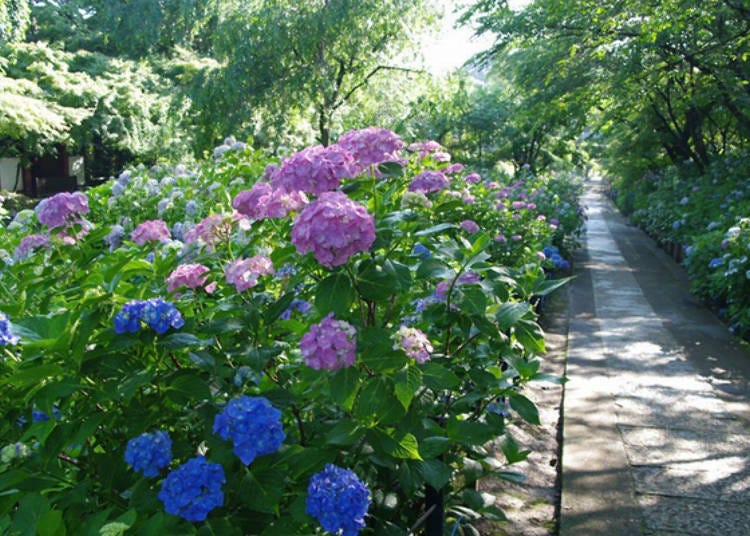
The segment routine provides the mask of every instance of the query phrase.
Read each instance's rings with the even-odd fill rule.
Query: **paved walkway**
[[[620,535],[750,536],[750,351],[731,339],[726,327],[689,295],[685,273],[644,234],[626,224],[602,194],[599,181],[591,181],[584,199],[588,216],[584,246],[576,259],[577,277],[570,287],[570,320],[563,425],[561,536]]]

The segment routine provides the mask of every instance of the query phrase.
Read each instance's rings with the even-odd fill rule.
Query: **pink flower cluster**
[[[343,264],[355,253],[369,250],[375,239],[375,231],[374,218],[367,211],[365,207],[351,200],[341,191],[323,193],[318,199],[307,206],[296,218],[291,235],[291,240],[300,255],[311,251],[319,263],[328,268]]]
[[[309,201],[304,193],[299,191],[292,191],[288,192],[275,187],[268,183],[260,181],[254,184],[251,189],[240,192],[233,201],[233,207],[241,214],[257,221],[267,218],[285,218],[289,213],[301,210]]]
[[[207,277],[206,273],[209,272],[209,268],[201,264],[182,264],[172,271],[166,280],[168,292],[172,292],[183,287],[194,289],[201,287],[205,284]],[[215,284],[212,283],[210,287],[205,287],[209,293],[215,288]]]
[[[413,178],[408,188],[409,191],[417,191],[425,193],[437,192],[446,188],[450,185],[450,181],[441,171],[424,171]]]
[[[89,209],[87,196],[81,192],[62,192],[43,200],[36,206],[35,210],[38,221],[51,229],[75,222],[78,214],[88,213]]]
[[[430,355],[433,350],[433,348],[425,333],[418,329],[406,326],[401,326],[394,336],[396,343],[393,348],[397,350],[401,349],[405,352],[407,356],[414,359],[419,363],[423,363],[430,359]]]
[[[217,241],[228,239],[233,230],[234,218],[228,215],[218,214],[212,214],[205,218],[186,233],[184,239],[187,244],[202,242],[211,250]]]
[[[392,131],[372,126],[364,129],[348,131],[339,138],[337,144],[349,152],[358,160],[360,165],[364,167],[397,160],[397,154],[404,146],[403,141]]]
[[[279,169],[273,172],[270,183],[275,187],[289,192],[300,191],[317,195],[338,188],[342,179],[356,176],[360,171],[352,154],[336,144],[327,147],[319,146],[308,147],[284,160]]]
[[[464,165],[460,163],[453,163],[442,169],[443,173],[447,175],[460,172],[464,170]]]
[[[416,142],[409,145],[408,149],[412,152],[418,152],[421,158],[424,158],[427,154],[438,151],[441,151],[443,148],[438,142],[431,140],[423,142]]]
[[[131,240],[138,245],[143,245],[148,242],[163,242],[171,240],[171,233],[166,223],[162,220],[147,220],[138,225],[131,234]]]
[[[228,264],[225,269],[225,275],[227,283],[234,285],[238,292],[242,292],[258,284],[258,278],[263,275],[270,275],[274,273],[274,268],[271,259],[262,255],[257,255],[252,257],[233,261]]]
[[[319,323],[311,325],[310,330],[300,339],[300,349],[307,365],[314,369],[338,370],[343,367],[348,367],[354,364],[356,356],[356,331],[354,327],[345,321],[335,320],[332,312]]]

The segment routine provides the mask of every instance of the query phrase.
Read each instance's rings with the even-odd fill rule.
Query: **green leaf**
[[[357,279],[357,288],[364,299],[372,301],[383,301],[387,300],[397,292],[398,287],[396,278],[373,260],[368,259],[360,263]]]
[[[510,407],[517,412],[523,419],[531,424],[539,425],[540,423],[538,410],[533,402],[521,394],[515,393],[510,393]]]
[[[530,453],[530,451],[520,451],[518,445],[512,437],[507,433],[500,438],[499,445],[509,464],[517,463],[526,459]]]
[[[346,411],[350,411],[354,403],[359,385],[360,374],[356,367],[345,367],[335,372],[330,381],[330,388],[331,398],[337,403],[343,407]]]
[[[30,493],[21,498],[18,508],[13,520],[10,533],[20,536],[36,536],[38,524],[43,520],[45,516],[50,510],[50,506],[48,500],[40,494],[36,493]]]
[[[351,420],[342,420],[331,429],[326,435],[327,443],[332,445],[349,446],[355,444],[364,435],[365,429],[357,423]]]
[[[121,522],[114,521],[116,522],[110,522],[100,528],[99,535],[102,536],[121,536],[131,527],[128,524]]]
[[[397,178],[404,176],[404,167],[400,163],[396,162],[384,162],[377,165],[378,171],[386,177]]]
[[[331,312],[342,315],[348,312],[356,297],[356,294],[348,275],[342,272],[338,272],[326,278],[318,284],[315,295],[315,305],[321,315],[326,315]]]
[[[454,272],[442,260],[431,257],[422,261],[419,265],[416,272],[416,277],[420,279],[437,278],[446,279],[453,276]]]
[[[563,286],[573,279],[575,278],[571,276],[563,278],[550,280],[546,279],[540,279],[532,288],[532,293],[537,296],[545,296],[557,289]]]
[[[500,329],[506,331],[509,329],[522,319],[530,310],[530,305],[525,302],[509,302],[501,305],[498,309],[496,316]]]
[[[417,467],[423,479],[430,485],[437,490],[441,489],[452,479],[452,469],[448,465],[441,461],[436,459],[429,459],[417,463]]]
[[[492,242],[491,238],[486,232],[482,232],[477,235],[476,234],[472,243],[471,251],[471,255],[475,256],[488,247]]]
[[[286,475],[284,471],[275,469],[268,469],[256,472],[254,471],[248,471],[242,480],[238,494],[245,507],[250,510],[265,513],[278,514],[279,510],[279,503],[285,491]]]
[[[354,415],[362,422],[389,422],[398,421],[406,413],[399,401],[395,396],[392,385],[385,377],[368,379],[360,390],[353,408]]]
[[[212,396],[207,381],[190,371],[185,371],[176,375],[170,381],[165,393],[168,398],[178,404],[184,404],[208,399]]]
[[[420,442],[420,452],[424,459],[434,458],[448,451],[452,445],[450,438],[442,436],[432,436],[424,438]]]
[[[265,309],[263,316],[267,325],[279,318],[288,308],[296,297],[296,293],[291,292],[284,295]]]
[[[172,350],[186,348],[204,347],[209,345],[213,342],[211,338],[205,339],[201,339],[194,334],[182,332],[174,332],[160,339],[157,346]]]
[[[49,510],[39,521],[36,528],[37,534],[39,536],[65,536],[67,532],[63,519],[63,513],[59,510]]]
[[[460,385],[461,381],[452,371],[435,362],[428,362],[422,366],[423,378],[424,384],[431,389],[436,391],[445,390],[452,390],[456,388]]]
[[[484,423],[474,421],[460,420],[453,417],[448,422],[446,428],[446,432],[451,439],[464,445],[471,446],[480,446],[495,438],[496,434],[492,427]]]
[[[419,231],[413,234],[416,236],[425,236],[440,233],[445,230],[458,228],[455,224],[446,223],[442,223]]]
[[[463,311],[480,316],[484,316],[486,312],[488,300],[484,291],[479,286],[473,285],[462,287],[461,295],[462,295],[458,305]]]
[[[544,353],[546,350],[544,338],[544,333],[541,327],[535,321],[526,319],[518,321],[514,328],[514,333],[516,340],[522,344],[525,349],[529,352],[540,354]]]
[[[396,396],[407,411],[417,391],[422,385],[422,373],[420,369],[414,366],[409,366],[397,373],[394,379],[394,388]]]
[[[28,368],[15,371],[11,377],[7,380],[10,385],[21,388],[29,386],[35,386],[41,383],[48,378],[58,375],[64,372],[63,368],[55,364],[39,364],[32,362]]]
[[[394,430],[384,431],[374,429],[369,434],[372,443],[378,452],[384,453],[394,458],[402,459],[422,460],[421,456],[419,452],[419,446],[417,440],[413,434]]]

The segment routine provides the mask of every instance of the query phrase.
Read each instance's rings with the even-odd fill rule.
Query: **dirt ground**
[[[560,494],[559,466],[561,429],[561,408],[563,397],[563,386],[547,382],[529,384],[524,394],[534,401],[539,410],[541,426],[532,426],[520,421],[507,427],[522,450],[528,449],[533,451],[525,461],[508,466],[508,470],[524,474],[526,478],[522,484],[516,484],[501,480],[486,479],[480,482],[480,490],[497,495],[496,505],[504,511],[508,521],[500,522],[484,521],[476,526],[483,536],[554,536],[558,529]],[[540,371],[563,377],[564,372],[568,325],[566,309],[567,305],[567,290],[563,288],[554,293],[545,304],[541,318],[541,322],[546,334],[547,352]],[[493,445],[492,449],[501,463],[505,460],[500,448]]]

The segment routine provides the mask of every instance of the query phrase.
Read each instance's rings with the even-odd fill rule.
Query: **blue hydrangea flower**
[[[296,310],[302,313],[307,313],[311,308],[311,304],[304,300],[298,299],[294,299],[289,306],[280,316],[281,319],[287,320],[291,318],[291,313]]]
[[[226,480],[223,468],[220,464],[209,462],[201,455],[188,461],[176,469],[170,472],[164,480],[158,497],[163,503],[167,513],[179,516],[191,522],[204,521],[210,511],[223,505],[224,496],[221,488]]]
[[[365,524],[364,519],[370,504],[370,492],[353,471],[328,464],[324,470],[314,475],[310,480],[306,502],[306,510],[308,514],[317,519],[323,529],[333,534],[337,534],[342,531],[342,536],[356,536]]]
[[[42,411],[36,409],[32,409],[32,422],[45,422],[50,420],[50,419],[49,415]]]
[[[215,418],[213,432],[218,434],[222,439],[232,439],[234,446],[233,451],[239,457],[243,464],[248,465],[258,456],[275,452],[281,445],[285,437],[280,419],[281,413],[278,409],[274,408],[266,398],[244,396],[231,400]]]
[[[136,471],[140,472],[147,477],[153,477],[157,476],[160,470],[168,465],[172,459],[172,454],[171,450],[172,442],[167,432],[163,431],[157,431],[153,433],[145,433],[128,441],[125,452],[125,461]]]
[[[160,298],[156,298],[145,301],[141,318],[147,324],[159,334],[163,334],[171,327],[178,329],[184,325],[184,320],[180,313],[172,302],[166,301]]]
[[[721,257],[717,257],[712,259],[709,263],[709,267],[713,269],[717,268],[723,265],[725,260]]]
[[[431,253],[429,249],[421,243],[417,243],[413,248],[410,255],[418,257],[422,260],[424,260],[430,257]]]
[[[19,340],[18,336],[14,335],[11,330],[10,321],[5,313],[0,312],[0,345],[9,345],[16,344]]]
[[[165,333],[170,327],[178,329],[184,325],[184,320],[179,312],[172,302],[166,301],[161,298],[146,300],[133,300],[123,305],[122,310],[114,317],[114,328],[116,333],[121,334],[127,332],[134,333],[140,330],[142,320],[159,334]]]

